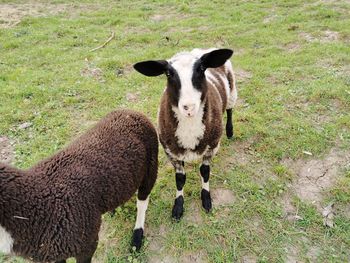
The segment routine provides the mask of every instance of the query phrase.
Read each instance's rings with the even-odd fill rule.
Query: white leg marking
[[[202,163],[202,164],[206,165],[210,165],[210,160],[204,159]]]
[[[14,241],[9,233],[0,225],[0,252],[6,254],[10,254],[12,251]]]
[[[201,177],[202,187],[202,189],[204,189],[208,191],[209,193],[209,181],[205,183],[203,179],[203,177]]]
[[[177,173],[185,174],[185,171],[183,166],[179,167],[178,167],[174,170],[176,170],[176,174]]]
[[[146,200],[141,200],[137,199],[137,217],[135,227],[134,229],[138,229],[140,228],[144,229],[145,216],[148,205],[149,199],[149,197],[148,196]]]
[[[179,190],[181,191],[177,191],[176,194],[176,198],[180,197],[178,196],[183,196],[183,190]]]

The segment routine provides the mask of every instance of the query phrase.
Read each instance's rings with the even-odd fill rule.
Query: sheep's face
[[[206,88],[205,69],[201,67],[198,59],[190,53],[182,53],[169,60],[169,65],[166,71],[167,81],[167,91],[174,106],[178,107],[179,113],[186,117],[191,118],[195,116],[198,112],[201,104],[206,95]]]
[[[228,49],[222,49],[206,51],[204,50],[196,49],[191,52],[184,52],[177,54],[168,61],[164,60],[152,61],[146,61],[135,64],[134,68],[141,73],[147,76],[157,76],[163,74],[167,75],[167,87],[166,91],[173,106],[178,107],[180,114],[188,118],[194,117],[198,112],[202,103],[205,100],[207,92],[207,84],[205,74],[205,70],[208,68],[214,68],[222,66],[232,55],[233,51]]]

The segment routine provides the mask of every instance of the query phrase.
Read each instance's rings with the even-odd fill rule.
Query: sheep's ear
[[[166,71],[168,64],[169,63],[165,60],[160,60],[156,61],[145,61],[137,63],[133,65],[134,69],[141,73],[142,74],[148,76],[158,76],[162,74]]]
[[[205,54],[200,58],[202,65],[204,69],[209,68],[214,68],[222,66],[232,55],[233,54],[233,50],[229,49],[218,49]]]

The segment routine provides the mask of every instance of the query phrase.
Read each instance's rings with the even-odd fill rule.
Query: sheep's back
[[[12,208],[11,214],[17,214],[25,219],[18,219],[14,224],[19,224],[13,235],[15,240],[14,251],[38,261],[50,261],[55,260],[57,256],[70,257],[80,253],[91,245],[91,241],[97,236],[101,218],[101,214],[118,206],[128,200],[135,192],[148,172],[147,166],[153,153],[158,151],[158,140],[156,132],[151,122],[144,115],[131,111],[123,110],[110,113],[92,128],[61,151],[51,157],[40,162],[25,172],[27,176],[23,176],[22,183],[27,186],[21,190],[19,203],[24,204]],[[75,244],[71,246],[62,246],[62,244]]]

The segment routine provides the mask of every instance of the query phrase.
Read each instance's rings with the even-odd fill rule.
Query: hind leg
[[[148,206],[149,200],[149,196],[144,200],[140,199],[138,195],[137,202],[137,216],[132,239],[132,247],[136,247],[136,251],[139,251],[142,245],[142,241],[144,236],[144,226],[146,213]]]
[[[137,216],[132,238],[132,247],[136,247],[136,251],[139,251],[142,245],[142,241],[144,236],[144,227],[146,212],[148,207],[149,199],[149,195],[153,187],[157,177],[157,172],[158,162],[157,158],[153,158],[155,159],[151,160],[150,167],[147,175],[142,182],[142,183],[138,190],[137,201]]]
[[[233,138],[233,131],[232,114],[232,109],[227,109],[226,111],[227,115],[226,130],[226,134],[229,139]]]

